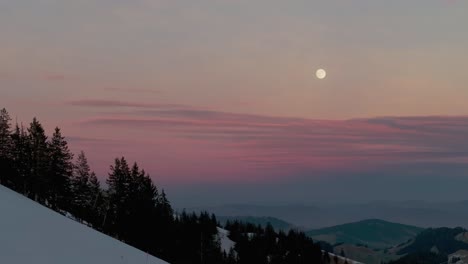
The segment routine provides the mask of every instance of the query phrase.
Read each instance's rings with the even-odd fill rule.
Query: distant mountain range
[[[308,231],[307,234],[315,240],[321,240],[333,244],[333,252],[336,254],[342,254],[350,258],[364,263],[371,264],[389,263],[394,264],[439,264],[443,263],[448,264],[454,263],[459,264],[468,264],[468,232],[463,228],[447,228],[447,227],[423,229],[418,227],[389,222],[376,219],[370,219],[357,222]]]
[[[376,219],[370,219],[357,222],[334,226],[326,228],[311,230],[305,233],[314,239],[327,242],[333,245],[340,243],[347,244],[362,245],[374,249],[383,249],[397,245],[407,241],[413,238],[421,232],[423,228],[384,221]]]
[[[317,242],[325,242],[327,251],[339,255],[343,254],[345,257],[369,264],[379,264],[383,262],[395,264],[433,264],[448,263],[466,264],[468,259],[468,232],[462,228],[430,228],[426,229],[414,226],[390,222],[378,219],[369,219],[360,221],[318,229],[309,230],[305,232]],[[222,224],[228,221],[238,220],[244,222],[265,226],[269,223],[274,227],[283,230],[295,227],[291,224],[281,219],[271,217],[233,216],[229,217],[221,216],[219,220]]]
[[[468,228],[468,201],[442,202],[437,203],[421,201],[398,201],[394,202],[384,201],[375,201],[375,202],[356,204],[342,204],[338,205],[334,204],[320,205],[262,205],[236,204],[217,206],[208,206],[192,208],[186,208],[187,211],[200,211],[205,210],[216,215],[229,216],[247,216],[260,217],[269,216],[281,219],[298,227],[305,229],[315,229],[355,222],[367,219],[382,219],[387,221],[422,227],[424,228],[433,227],[455,227],[459,226]]]

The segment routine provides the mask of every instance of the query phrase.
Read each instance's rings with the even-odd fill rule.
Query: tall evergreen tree
[[[90,191],[89,199],[90,209],[87,209],[90,211],[87,221],[93,225],[97,227],[100,223],[100,221],[104,214],[105,197],[101,188],[100,183],[94,172],[91,172],[89,179],[89,193]]]
[[[30,155],[30,166],[31,170],[30,174],[31,176],[30,187],[30,191],[29,196],[37,201],[44,203],[46,198],[46,194],[50,183],[47,176],[49,159],[48,161],[48,152],[47,137],[43,128],[39,121],[35,117],[28,128],[29,138],[29,142],[31,150]]]
[[[72,195],[71,199],[72,209],[73,214],[78,218],[87,220],[86,213],[90,206],[89,200],[90,192],[90,179],[91,173],[90,168],[85,154],[82,150],[78,156],[77,160],[73,168],[73,173],[71,179],[71,185]]]
[[[163,188],[161,192],[157,199],[157,204],[158,216],[168,222],[169,222],[173,221],[174,211],[170,203],[164,190]]]
[[[177,253],[175,249],[180,241],[173,240],[176,235],[176,229],[178,229],[174,217],[174,212],[163,188],[157,198],[156,207],[155,220],[153,224],[154,226],[155,237],[157,238],[154,244],[157,253],[162,251],[161,255],[172,256]],[[187,219],[185,211],[179,218],[182,219]]]
[[[11,136],[12,140],[12,155],[13,165],[15,173],[12,179],[12,184],[14,189],[26,195],[31,194],[31,173],[32,169],[31,154],[31,146],[29,138],[23,126],[20,127],[17,123],[14,131]]]
[[[114,165],[110,167],[111,171],[107,180],[108,188],[108,196],[110,204],[106,223],[106,229],[111,233],[122,239],[128,236],[128,226],[125,225],[130,214],[128,206],[129,198],[130,194],[131,172],[126,160],[123,156],[121,159],[115,159]]]
[[[5,185],[11,186],[11,179],[14,173],[12,165],[12,154],[11,156],[13,145],[12,147],[11,130],[11,125],[10,123],[11,119],[6,109],[4,108],[0,110],[0,183],[7,184]]]
[[[78,218],[87,222],[96,228],[99,228],[102,222],[105,212],[105,199],[103,191],[100,186],[100,183],[95,173],[91,171],[88,161],[84,152],[82,150],[78,156],[74,166],[71,181],[72,199],[72,204],[71,206],[73,214]]]
[[[12,145],[10,134],[11,136],[11,123],[10,125],[11,119],[9,115],[9,114],[5,108],[4,108],[0,110],[0,158],[7,157],[10,155],[11,149],[11,143]]]
[[[156,187],[149,176],[144,170],[140,170],[137,164],[135,162],[132,167],[129,199],[128,204],[130,213],[132,217],[128,219],[128,223],[133,227],[129,232],[130,236],[129,239],[133,243],[147,251],[151,249],[150,246],[154,240],[153,236],[155,229],[154,224],[158,192]]]
[[[50,182],[48,199],[52,207],[64,209],[70,205],[71,197],[70,179],[71,179],[73,171],[73,155],[69,149],[67,142],[61,133],[60,129],[56,127],[50,142],[48,151],[49,157],[49,171],[47,175],[49,184]]]

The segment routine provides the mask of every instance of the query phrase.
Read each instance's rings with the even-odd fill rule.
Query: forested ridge
[[[35,117],[27,127],[17,124],[12,125],[10,116],[6,109],[1,109],[0,114],[0,183],[5,186],[63,214],[70,214],[77,220],[93,228],[118,239],[150,254],[175,264],[196,263],[230,263],[327,263],[329,258],[321,252],[320,247],[302,232],[292,230],[287,233],[275,231],[271,225],[265,227],[238,222],[228,222],[225,227],[230,233],[230,238],[236,243],[235,248],[227,252],[222,251],[219,239],[217,239],[217,228],[219,224],[215,216],[203,211],[199,214],[174,211],[163,189],[158,188],[145,170],[139,167],[137,163],[129,163],[124,157],[116,158],[110,168],[106,180],[106,188],[103,188],[95,173],[90,168],[85,153],[81,151],[75,156],[68,146],[66,139],[58,127],[54,129],[52,136],[48,137],[42,125]]]

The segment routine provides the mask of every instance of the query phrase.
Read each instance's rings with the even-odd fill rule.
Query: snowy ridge
[[[458,251],[448,256],[448,263],[461,264],[468,264],[468,250],[458,250]]]
[[[0,263],[17,264],[31,263],[40,264],[130,264],[165,264],[168,263],[139,250],[66,217],[0,185]]]
[[[346,258],[339,255],[334,254],[329,252],[328,254],[329,254],[331,261],[332,264],[336,264],[335,263],[333,260],[334,257],[337,256],[339,260],[340,263],[344,263],[345,261],[349,264],[364,264],[364,263],[349,259],[350,258]],[[322,250],[322,253],[324,253],[326,252]]]
[[[230,239],[229,238],[229,231],[221,228],[219,227],[217,227],[218,231],[218,238],[220,242],[221,246],[221,250],[227,253],[229,253],[231,249],[233,249],[235,245],[235,242]]]

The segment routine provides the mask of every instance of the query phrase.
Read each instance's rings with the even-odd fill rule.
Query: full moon
[[[327,74],[325,70],[323,69],[318,69],[316,72],[316,77],[319,79],[323,79],[325,78]]]

